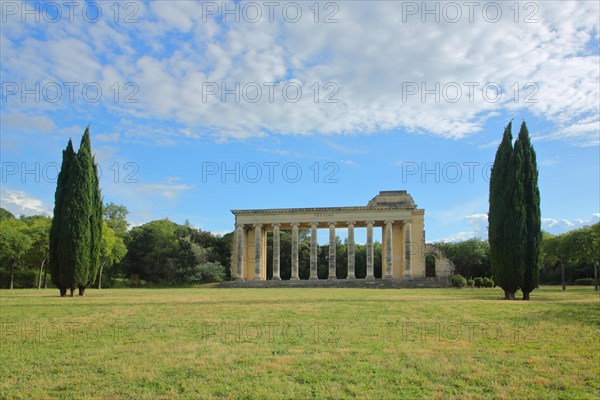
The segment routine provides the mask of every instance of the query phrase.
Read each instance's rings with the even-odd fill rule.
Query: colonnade
[[[309,279],[317,279],[318,251],[317,228],[328,228],[329,236],[329,266],[328,279],[336,279],[336,229],[344,224],[348,231],[347,247],[348,261],[348,279],[356,279],[355,238],[355,227],[366,227],[366,279],[374,279],[374,248],[373,231],[374,227],[382,227],[382,278],[386,279],[412,276],[411,219],[387,220],[347,221],[343,224],[338,221],[287,222],[263,223],[237,223],[234,235],[232,278],[239,280],[266,280],[266,237],[268,229],[273,231],[273,280],[281,280],[281,252],[280,233],[282,228],[291,229],[292,233],[291,250],[291,280],[299,280],[299,229],[310,229],[310,272]]]

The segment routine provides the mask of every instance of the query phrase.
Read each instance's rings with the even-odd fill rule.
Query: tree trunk
[[[13,289],[13,285],[14,271],[14,263],[15,265],[14,261],[11,265],[10,283],[10,289]]]
[[[60,292],[60,296],[62,297],[66,297],[66,295],[67,289],[65,288],[59,288]]]
[[[564,267],[564,263],[561,262],[561,274],[562,290],[566,290],[565,275]]]
[[[45,268],[44,270],[43,287],[45,290],[47,287],[47,276],[48,268]]]
[[[40,266],[38,280],[38,289],[42,288],[41,287],[42,281],[42,271],[44,270],[44,266],[46,259],[47,258],[44,258],[41,263]]]
[[[85,287],[81,287],[81,286],[77,289],[79,289],[79,296],[84,296],[85,291]]]
[[[599,287],[598,272],[598,262],[595,262],[594,265],[594,277],[595,287],[595,291],[599,291]]]
[[[528,300],[530,299],[529,294],[531,293],[524,291],[523,294],[523,300]]]
[[[510,299],[510,295],[508,290],[504,289],[504,297],[505,295],[504,299],[506,300],[509,300]]]
[[[104,263],[100,263],[100,267],[98,277],[98,289],[101,289],[102,274],[103,270]]]
[[[515,300],[515,292],[510,292],[509,295],[509,300]]]
[[[70,297],[74,297],[74,289],[72,286],[70,289],[69,287],[70,293]]]

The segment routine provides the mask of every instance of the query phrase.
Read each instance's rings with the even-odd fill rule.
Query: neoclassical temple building
[[[382,279],[410,277],[425,277],[424,210],[417,207],[412,197],[404,189],[394,191],[382,191],[365,206],[245,210],[231,210],[235,217],[235,228],[232,259],[232,278],[239,280],[266,280],[267,274],[266,255],[268,230],[273,232],[273,280],[280,280],[280,230],[292,230],[291,265],[292,271],[291,280],[299,280],[298,233],[300,229],[311,229],[310,265],[310,279],[317,279],[317,229],[324,228],[329,231],[329,279],[336,279],[336,228],[348,228],[348,279],[355,279],[355,247],[354,234],[356,228],[366,228],[366,279],[374,279],[373,228],[382,228]]]

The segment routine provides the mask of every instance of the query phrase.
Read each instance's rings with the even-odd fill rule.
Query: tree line
[[[97,276],[93,287],[163,286],[188,285],[225,280],[230,278],[232,233],[221,236],[194,228],[188,223],[180,225],[166,219],[153,221],[130,229],[126,218],[129,210],[124,206],[111,203],[104,205],[101,249]],[[16,288],[39,288],[54,287],[47,271],[51,218],[46,216],[15,217],[5,209],[0,209],[0,288]],[[540,284],[573,284],[577,282],[591,282],[600,260],[600,222],[559,235],[554,235],[544,232],[541,250]],[[435,243],[454,264],[456,273],[468,278],[483,277],[494,278],[490,261],[490,248],[487,240],[475,238],[457,242],[441,242]],[[304,279],[309,277],[310,243],[310,230],[299,230],[299,276]],[[281,260],[281,276],[285,280],[291,276],[291,232],[280,231]],[[336,236],[336,275],[340,278],[347,276],[347,243]],[[356,276],[360,279],[366,275],[366,244],[355,244]],[[328,275],[328,243],[318,248],[318,276],[325,279]],[[374,246],[374,275],[381,277],[381,243],[375,241]],[[272,235],[267,236],[267,277],[272,277]]]
[[[186,285],[229,279],[232,233],[221,236],[194,228],[188,223],[180,225],[166,219],[153,221],[130,229],[126,218],[128,211],[125,206],[109,202],[103,208],[100,254],[95,269],[95,274],[89,286],[97,287],[163,286]],[[49,266],[49,258],[52,218],[45,216],[16,217],[7,210],[0,208],[0,288],[59,288]]]
[[[540,250],[539,284],[591,284],[598,279],[598,270],[600,266],[600,222],[558,235],[554,235],[544,232]],[[478,238],[474,238],[458,242],[439,242],[434,244],[454,263],[456,273],[470,279],[477,277],[484,277],[493,278],[493,272],[491,267],[489,241]]]

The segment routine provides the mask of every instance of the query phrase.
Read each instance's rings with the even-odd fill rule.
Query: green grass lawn
[[[600,296],[590,287],[569,288],[565,293],[558,287],[544,287],[533,292],[531,302],[501,300],[501,289],[402,289],[398,290],[336,289],[141,289],[87,290],[85,298],[59,298],[55,290],[0,290],[0,399],[176,399],[316,399],[339,398],[381,399],[474,399],[485,398],[526,399],[598,399],[600,395]]]

